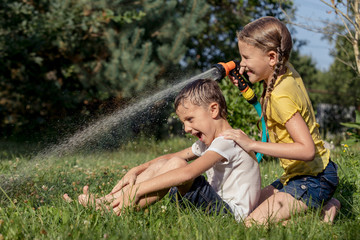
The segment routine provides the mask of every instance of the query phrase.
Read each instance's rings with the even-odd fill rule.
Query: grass
[[[119,217],[106,213],[97,212],[90,208],[86,209],[75,201],[69,204],[62,200],[61,196],[66,192],[75,199],[81,192],[82,186],[89,184],[91,192],[100,195],[108,193],[129,168],[163,154],[181,149],[192,144],[189,140],[182,138],[177,138],[162,142],[148,141],[132,142],[116,151],[78,155],[40,160],[32,158],[31,147],[10,143],[0,143],[0,240],[5,239],[357,239],[360,233],[360,153],[359,148],[351,147],[339,147],[332,152],[332,158],[339,166],[340,184],[335,195],[341,202],[343,206],[333,226],[321,223],[318,211],[310,211],[304,215],[294,216],[293,220],[285,227],[276,224],[265,227],[256,226],[248,229],[238,223],[230,216],[212,216],[206,215],[194,209],[180,209],[166,198],[145,210],[128,212]],[[260,164],[263,186],[267,185],[282,174],[278,161],[265,161]]]

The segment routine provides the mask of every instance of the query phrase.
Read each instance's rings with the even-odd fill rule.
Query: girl
[[[289,219],[293,213],[306,211],[309,207],[318,208],[324,204],[323,211],[325,222],[332,222],[337,211],[340,207],[340,202],[332,197],[338,184],[337,167],[335,163],[330,160],[330,152],[325,147],[319,133],[319,126],[316,122],[313,108],[301,78],[288,61],[292,46],[292,41],[290,33],[284,24],[274,17],[263,17],[245,26],[242,31],[238,33],[238,46],[241,57],[240,74],[246,72],[249,77],[249,81],[253,83],[264,81],[264,90],[261,100],[264,117],[266,121],[269,134],[270,142],[266,143],[252,140],[241,130],[228,130],[223,133],[225,138],[234,140],[247,152],[254,151],[280,158],[280,162],[285,172],[281,177],[270,185],[262,189],[258,207],[250,214],[244,223],[248,226],[255,222],[261,224]],[[237,85],[237,81],[231,77],[232,82]]]

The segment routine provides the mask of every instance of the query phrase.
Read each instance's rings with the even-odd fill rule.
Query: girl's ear
[[[269,51],[268,54],[269,60],[269,64],[272,68],[273,67],[276,65],[278,58],[277,53],[274,51]]]
[[[219,104],[215,102],[211,102],[213,103],[210,103],[209,108],[211,115],[212,118],[214,119],[218,117],[219,113]]]

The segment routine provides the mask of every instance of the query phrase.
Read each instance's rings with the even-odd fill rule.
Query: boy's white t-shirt
[[[224,157],[226,161],[216,163],[213,167],[206,171],[208,181],[218,194],[230,207],[237,221],[245,219],[256,206],[260,196],[261,184],[260,172],[258,164],[251,156],[232,140],[228,140],[223,137],[215,138],[208,149],[205,144],[199,140],[192,145],[192,150],[195,155],[199,156],[203,155],[206,151],[213,151]]]

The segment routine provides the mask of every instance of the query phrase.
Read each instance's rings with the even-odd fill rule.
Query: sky
[[[334,60],[329,54],[330,50],[333,46],[326,40],[322,40],[322,34],[312,32],[308,30],[303,29],[299,27],[295,27],[297,32],[293,36],[301,40],[306,40],[308,45],[301,47],[301,54],[311,56],[316,64],[317,68],[324,71],[328,70],[330,65],[332,64]],[[294,0],[294,5],[297,9],[295,14],[296,18],[295,23],[308,25],[310,26],[315,25],[320,27],[319,20],[335,20],[335,16],[334,12],[327,13],[332,10],[319,0]]]

